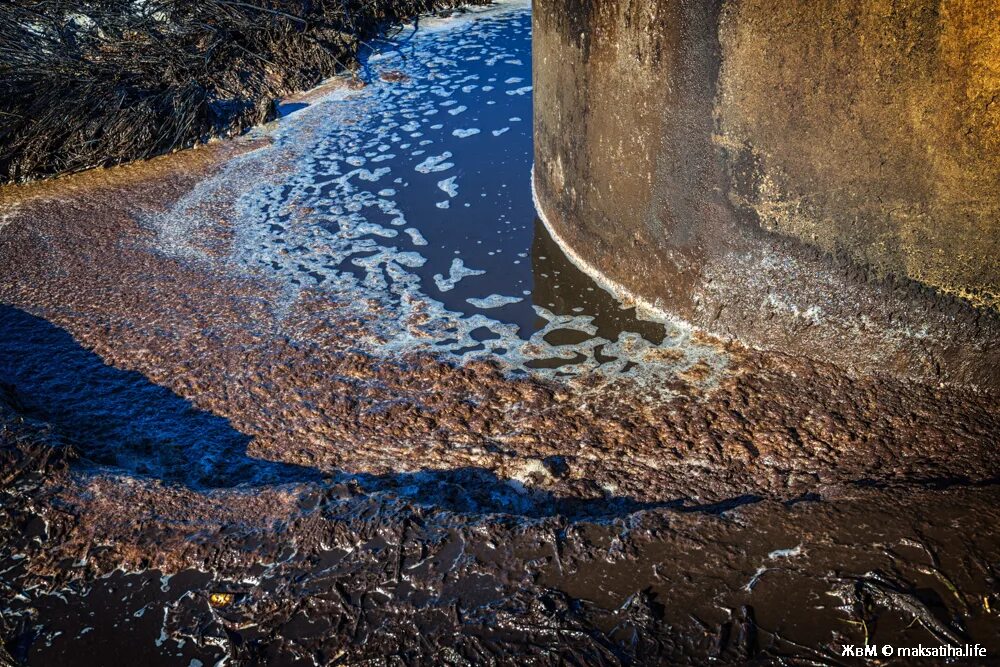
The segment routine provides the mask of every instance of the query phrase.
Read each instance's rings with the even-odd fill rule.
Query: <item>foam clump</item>
[[[560,288],[558,275],[535,271],[529,252],[532,236],[524,221],[511,218],[533,213],[528,179],[532,150],[530,134],[509,132],[510,126],[531,113],[530,86],[517,95],[472,82],[530,79],[530,58],[530,42],[516,38],[531,28],[527,2],[516,2],[450,19],[425,21],[367,64],[376,71],[367,87],[328,94],[270,129],[270,146],[236,158],[225,171],[203,182],[171,210],[151,221],[164,252],[199,261],[214,261],[189,240],[218,222],[208,213],[216,202],[238,197],[225,267],[263,277],[280,287],[273,308],[277,314],[292,312],[305,294],[337,303],[337,314],[364,322],[366,333],[350,343],[367,353],[389,357],[422,352],[466,362],[490,358],[507,371],[565,381],[587,379],[589,386],[624,379],[665,387],[664,379],[698,363],[709,366],[708,384],[725,368],[726,358],[713,348],[693,342],[690,333],[666,324],[670,334],[655,343],[629,330],[601,334],[593,313],[577,305],[565,315],[538,301],[538,289]],[[518,184],[492,166],[504,159],[521,161],[525,180]],[[471,149],[472,128],[457,122],[471,117],[503,127],[483,134]],[[458,181],[478,195],[476,209],[449,204],[459,195]],[[378,76],[380,70],[406,77],[406,86]],[[498,55],[472,61],[466,55],[472,49]]]

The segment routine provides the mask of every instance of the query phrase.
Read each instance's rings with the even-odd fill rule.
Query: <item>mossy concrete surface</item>
[[[987,307],[1000,305],[1000,29],[1000,4],[981,0],[828,2],[793,1],[777,3],[749,0],[726,7],[719,32],[724,56],[717,105],[720,141],[734,164],[743,151],[751,155],[757,169],[732,192],[735,203],[755,213],[765,228],[802,239],[829,251],[843,251],[859,261],[914,278]]]
[[[885,371],[912,378],[1000,388],[1000,258],[1000,2],[953,0],[783,2],[654,0],[541,0],[535,4],[536,196],[547,225],[569,250],[618,291],[715,332],[732,335],[755,345],[823,357],[862,371]]]

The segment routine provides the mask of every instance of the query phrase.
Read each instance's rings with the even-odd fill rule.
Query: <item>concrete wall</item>
[[[1000,389],[1000,0],[536,0],[534,9],[535,187],[540,212],[569,253],[611,286],[702,327],[755,345],[814,355],[866,372],[885,371],[904,376]]]

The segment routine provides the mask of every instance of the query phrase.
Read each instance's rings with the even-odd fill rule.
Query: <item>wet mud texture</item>
[[[113,477],[91,478],[86,493],[103,498],[116,520],[83,515],[71,489],[72,452],[45,428],[13,421],[4,409],[4,469],[21,473],[4,485],[0,522],[5,538],[0,556],[5,597],[1,631],[10,662],[35,665],[192,664],[323,664],[551,664],[856,664],[840,657],[840,645],[891,642],[898,645],[980,642],[993,654],[998,650],[996,488],[917,490],[858,489],[834,501],[814,497],[790,504],[767,500],[711,511],[652,510],[601,523],[569,522],[560,516],[529,521],[499,516],[464,516],[360,492],[356,485],[331,483],[259,492],[234,490],[205,494]],[[61,562],[39,568],[83,530],[93,534]]]
[[[304,280],[290,296],[279,268],[242,263],[233,248],[250,221],[240,216],[239,198],[282,180],[297,165],[293,153],[324,128],[304,121],[298,134],[269,133],[130,166],[0,191],[0,597],[1,658],[17,664],[359,664],[581,664],[743,663],[842,664],[839,644],[979,642],[996,654],[998,630],[997,561],[998,397],[966,387],[913,382],[890,374],[859,374],[808,356],[750,350],[694,331],[685,344],[726,362],[689,365],[645,378],[511,374],[501,358],[475,360],[383,349],[385,302],[372,298],[363,308]],[[535,223],[532,296],[557,309],[569,293],[541,280],[549,273],[589,294],[585,278]],[[161,221],[179,210],[199,224],[178,253],[163,241]],[[326,119],[329,108],[316,104],[296,116]],[[408,86],[403,76],[380,76],[385,85]]]
[[[620,290],[723,336],[733,336],[760,348],[793,351],[868,372],[998,389],[1000,331],[996,298],[1000,283],[996,145],[1000,135],[996,61],[998,8],[996,2],[816,3],[674,2],[602,2],[553,0],[537,4],[534,12],[535,182],[540,210],[566,247]]]
[[[306,292],[279,322],[266,277],[234,276],[222,266],[174,259],[156,250],[142,215],[164,208],[229,157],[226,153],[200,152],[39,186],[7,199],[0,248],[3,259],[3,527],[4,645],[14,659],[31,664],[59,664],[89,645],[99,665],[119,652],[127,635],[130,656],[157,664],[211,663],[229,654],[236,664],[349,663],[369,657],[400,664],[469,662],[619,664],[770,661],[781,655],[835,665],[840,641],[978,641],[996,650],[997,472],[997,398],[957,388],[935,388],[882,376],[855,377],[832,365],[727,346],[733,361],[726,377],[709,393],[677,377],[679,396],[666,402],[637,402],[633,390],[509,378],[486,361],[460,366],[423,355],[391,360],[357,352],[351,342],[364,335],[364,322],[337,319],[337,304]]]
[[[250,456],[322,470],[379,475],[428,469],[476,468],[540,487],[562,499],[599,499],[609,496],[637,502],[716,502],[745,494],[766,494],[788,499],[830,485],[862,483],[874,479],[909,485],[937,479],[976,482],[993,479],[1000,470],[997,397],[959,388],[930,386],[878,376],[856,377],[834,366],[787,355],[761,353],[729,346],[730,367],[713,391],[699,390],[697,366],[668,381],[679,396],[673,401],[641,401],[628,383],[589,390],[587,378],[570,385],[507,377],[489,360],[458,366],[427,355],[377,356],[357,350],[367,333],[364,320],[338,318],[339,303],[305,289],[289,312],[275,309],[265,277],[234,276],[221,267],[169,258],[143,241],[151,234],[135,219],[168,189],[193,183],[199,174],[193,169],[171,181],[160,176],[134,182],[128,171],[84,175],[75,196],[50,198],[41,184],[38,197],[21,202],[0,238],[0,251],[7,260],[0,272],[0,295],[6,303],[8,380],[47,422],[63,421],[68,429],[93,429],[85,411],[63,408],[81,400],[95,403],[90,412],[101,417],[128,406],[127,395],[140,390],[125,382],[121,403],[108,399],[97,358],[172,391],[197,408],[218,415],[247,437]],[[193,443],[178,443],[175,457],[162,463],[184,476]],[[119,176],[130,182],[130,198],[125,207],[105,180]],[[38,332],[54,325],[68,334],[54,344]],[[554,467],[545,463],[552,456],[564,462]],[[98,357],[79,359],[89,349]]]

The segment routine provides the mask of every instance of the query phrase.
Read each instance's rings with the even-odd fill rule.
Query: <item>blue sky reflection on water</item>
[[[465,360],[483,356],[499,360],[511,372],[563,377],[590,375],[644,379],[662,372],[674,374],[699,363],[720,372],[726,361],[717,349],[692,343],[689,329],[669,322],[639,318],[572,265],[537,220],[529,187],[532,161],[531,15],[526,2],[507,2],[497,7],[441,19],[426,19],[375,45],[359,72],[368,84],[359,90],[344,88],[290,113],[270,133],[275,147],[247,155],[245,160],[266,160],[269,149],[285,155],[277,178],[264,179],[242,194],[230,261],[283,284],[287,300],[294,301],[303,291],[320,292],[357,310],[372,327],[373,339],[357,345],[388,356],[417,350]],[[175,250],[201,200],[232,187],[224,173],[158,221],[164,248]]]

